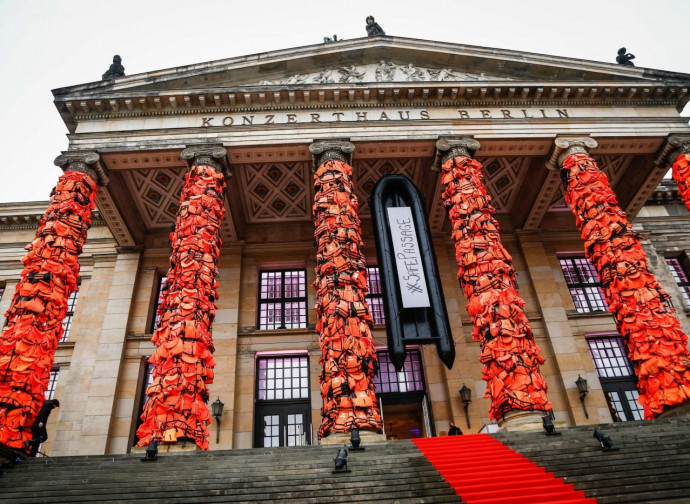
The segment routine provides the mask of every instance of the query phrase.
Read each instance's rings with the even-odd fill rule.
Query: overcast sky
[[[67,147],[66,130],[52,102],[51,89],[99,80],[116,53],[122,56],[127,75],[165,68],[322,42],[324,36],[338,35],[339,40],[365,36],[365,17],[371,13],[388,35],[518,50],[601,61],[614,62],[617,49],[623,46],[636,55],[635,63],[639,66],[690,73],[687,23],[690,18],[690,0],[580,0],[576,2],[509,0],[360,1],[293,1],[117,0],[0,0],[0,89],[1,93],[0,134],[1,153],[0,202],[46,200],[60,173],[52,160]]]

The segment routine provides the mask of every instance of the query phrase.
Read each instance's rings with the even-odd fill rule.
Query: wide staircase
[[[222,451],[194,453],[160,454],[157,461],[142,463],[139,455],[61,457],[32,459],[8,469],[6,475],[0,478],[0,502],[24,503],[121,502],[167,503],[260,502],[270,501],[320,504],[331,503],[436,503],[461,502],[456,494],[410,441],[368,445],[364,451],[350,451],[347,461],[350,473],[332,474],[338,446],[322,446]]]
[[[562,430],[560,436],[547,436],[541,431],[429,438],[417,441],[422,451],[411,441],[400,441],[366,446],[366,451],[350,451],[348,461],[349,473],[332,474],[338,446],[324,446],[163,454],[154,462],[141,463],[139,455],[61,457],[32,459],[7,469],[7,474],[0,478],[0,502],[25,503],[108,502],[185,503],[290,501],[297,503],[444,503],[448,502],[545,504],[586,502],[611,503],[690,503],[690,419],[665,419],[652,422],[630,422],[602,425],[601,430],[610,436],[617,451],[603,451],[592,435],[594,427],[572,427]]]
[[[591,497],[595,497],[599,504],[668,503],[690,503],[690,419],[677,418],[648,421],[623,422],[601,425],[601,430],[611,438],[616,451],[602,451],[600,445],[593,437],[593,427],[573,427],[562,429],[560,436],[546,436],[543,431],[504,433],[495,434],[494,437],[573,486]]]

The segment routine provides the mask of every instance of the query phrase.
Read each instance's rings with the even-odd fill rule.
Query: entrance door
[[[311,406],[309,396],[309,375],[308,356],[304,354],[269,357],[261,357],[257,359],[256,378],[256,394],[254,422],[254,448],[268,447],[299,446],[311,444]]]
[[[255,428],[255,447],[269,447],[302,446],[311,444],[311,435],[309,419],[310,415],[310,404],[272,404],[270,405],[261,405],[257,407],[256,418],[257,424]]]
[[[426,398],[420,351],[413,349],[408,349],[402,371],[396,371],[386,351],[382,350],[377,351],[379,362],[379,373],[375,379],[377,397],[381,399],[385,433],[388,440],[408,439],[433,436],[431,414]]]

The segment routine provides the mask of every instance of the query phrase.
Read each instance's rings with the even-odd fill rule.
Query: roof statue
[[[326,43],[338,42],[338,39],[337,34],[335,34],[331,37],[323,37],[323,42]]]
[[[118,54],[113,57],[113,62],[110,66],[108,70],[102,75],[102,80],[108,80],[117,78],[125,76],[125,67],[121,64],[122,60]]]
[[[374,17],[370,15],[366,19],[366,28],[368,37],[384,36],[386,35],[382,28],[375,21]]]
[[[636,58],[632,53],[626,53],[626,49],[627,48],[623,47],[618,50],[616,62],[621,65],[634,66],[631,60]]]

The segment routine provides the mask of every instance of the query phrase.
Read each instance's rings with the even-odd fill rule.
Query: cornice
[[[417,108],[515,106],[535,107],[544,106],[597,106],[642,107],[677,106],[688,95],[689,87],[667,85],[656,83],[610,83],[602,84],[542,83],[512,83],[507,86],[505,80],[495,84],[470,82],[457,83],[439,82],[426,82],[422,84],[394,84],[362,83],[351,86],[333,85],[320,87],[306,86],[287,91],[276,101],[277,92],[270,92],[272,86],[249,89],[203,91],[193,90],[180,91],[178,95],[166,93],[128,98],[96,99],[56,101],[57,109],[77,121],[145,117],[197,115],[201,114],[304,110],[316,110],[331,107],[344,108],[394,108],[406,105]],[[188,105],[173,105],[170,98],[189,99]],[[157,105],[133,103],[142,100],[150,101],[159,98]],[[208,106],[205,97],[211,94],[217,99],[207,100],[216,106]],[[124,102],[131,102],[131,108],[125,107]]]

